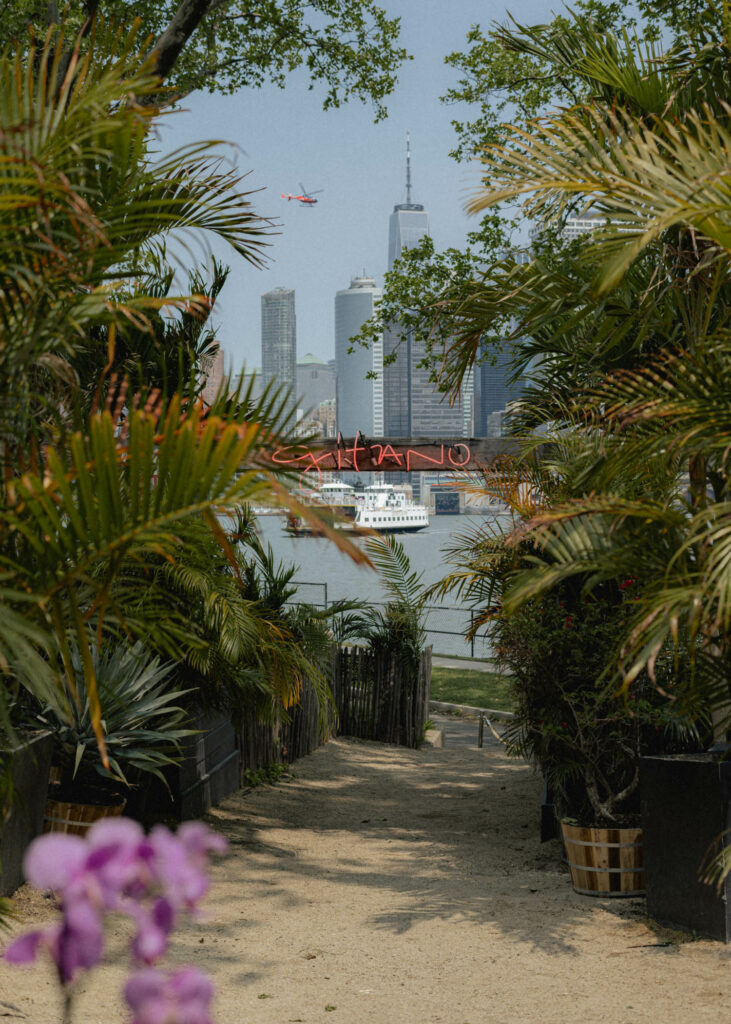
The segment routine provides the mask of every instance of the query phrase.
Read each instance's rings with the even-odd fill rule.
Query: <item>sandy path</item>
[[[731,951],[719,943],[684,941],[685,937],[653,927],[644,917],[643,900],[601,901],[574,895],[555,843],[540,845],[537,836],[539,785],[528,769],[495,751],[460,748],[414,751],[340,739],[295,764],[295,779],[232,797],[209,818],[231,841],[233,854],[216,868],[207,921],[186,928],[175,941],[174,960],[197,963],[216,977],[218,1024],[482,1024],[694,1024],[730,1019]],[[0,967],[0,1000],[14,1004],[25,1020],[46,1024],[59,1021],[55,996],[48,972]],[[79,1024],[120,1024],[125,1019],[117,997],[123,972],[120,964],[89,980],[79,1001]],[[26,918],[35,918],[49,906],[23,892]]]

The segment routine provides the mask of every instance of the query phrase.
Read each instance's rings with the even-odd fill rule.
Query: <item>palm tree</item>
[[[531,336],[535,422],[553,417],[581,431],[596,454],[582,466],[578,494],[534,516],[522,531],[538,548],[536,563],[516,576],[503,597],[508,613],[567,578],[583,579],[588,590],[624,573],[641,579],[639,598],[617,660],[626,686],[646,669],[653,675],[656,660],[667,644],[689,647],[695,668],[688,683],[706,691],[715,705],[716,737],[722,741],[731,722],[731,495],[729,491],[731,420],[727,381],[731,364],[731,172],[728,103],[730,42],[728,17],[723,15],[664,55],[628,37],[599,39],[588,22],[577,19],[563,44],[543,56],[570,67],[590,88],[590,99],[508,131],[505,143],[483,154],[486,186],[469,207],[474,212],[504,200],[525,197],[527,214],[557,224],[570,209],[595,212],[602,226],[587,245],[585,269],[566,276],[539,262],[528,268],[493,267],[471,294],[444,298],[464,316],[464,332],[454,345],[455,381],[475,356],[477,339],[497,305],[523,307],[519,330]],[[662,493],[628,494],[619,482],[633,475],[640,482],[652,467],[667,477]],[[547,390],[564,374],[561,404]],[[537,45],[515,33],[515,47]],[[597,353],[592,367],[591,342],[596,337]]]
[[[247,501],[285,503],[300,517],[317,518],[287,493],[286,480],[263,456],[267,445],[281,442],[285,398],[271,389],[256,403],[241,387],[231,400],[227,384],[209,409],[188,394],[159,395],[155,390],[138,390],[111,374],[118,340],[134,332],[152,331],[161,308],[204,318],[211,302],[205,294],[171,296],[141,289],[152,259],[164,260],[164,239],[178,231],[213,232],[253,266],[258,265],[268,225],[256,215],[235,171],[225,169],[209,142],[189,146],[155,162],[151,155],[151,132],[163,109],[149,100],[160,87],[149,60],[137,53],[135,37],[96,25],[82,57],[77,44],[70,58],[56,35],[30,53],[0,56],[0,521],[0,669],[11,693],[21,686],[66,715],[64,680],[72,699],[77,699],[71,651],[79,651],[92,724],[105,765],[104,733],[90,637],[140,639],[169,655],[200,641],[196,606],[188,606],[170,578],[189,544],[205,535],[232,564],[236,563],[219,516]],[[104,339],[106,356],[89,409],[75,366]],[[365,557],[324,523],[319,528],[361,560]]]

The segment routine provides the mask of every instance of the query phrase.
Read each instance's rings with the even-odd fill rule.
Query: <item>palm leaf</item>
[[[545,222],[562,217],[572,199],[583,201],[585,213],[592,210],[599,216],[596,249],[609,257],[597,281],[602,291],[615,287],[632,261],[649,245],[672,226],[691,228],[729,254],[731,250],[731,134],[711,110],[689,112],[682,124],[635,116],[623,109],[611,110],[586,106],[534,122],[526,129],[511,126],[509,143],[491,150],[482,159],[490,187],[468,205],[469,212],[475,213],[502,201],[528,196],[527,214]]]

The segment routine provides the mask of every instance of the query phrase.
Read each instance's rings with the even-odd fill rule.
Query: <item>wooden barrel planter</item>
[[[126,799],[119,795],[117,802],[104,804],[100,803],[87,804],[48,798],[46,802],[44,825],[44,833],[57,832],[85,837],[90,826],[95,822],[103,818],[121,816],[126,805]],[[52,784],[48,793],[52,793],[54,788]]]
[[[642,830],[638,828],[609,828],[581,827],[562,822],[561,827],[574,890],[579,894],[603,897],[626,897],[645,895],[645,878]]]

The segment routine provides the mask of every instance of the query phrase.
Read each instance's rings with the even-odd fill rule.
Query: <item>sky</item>
[[[322,111],[323,92],[316,87],[310,92],[305,72],[291,74],[284,91],[272,86],[242,90],[231,97],[197,92],[184,99],[183,110],[166,119],[161,142],[165,149],[206,138],[233,143],[222,150],[247,175],[245,188],[262,190],[252,197],[256,211],[277,222],[265,269],[254,269],[226,245],[218,242],[211,249],[232,268],[216,306],[215,320],[229,369],[261,367],[260,296],[279,285],[295,290],[298,359],[310,352],[326,361],[334,356],[334,300],[337,290],[348,288],[351,278],[365,273],[382,286],[387,260],[388,220],[394,204],[405,201],[406,132],[410,132],[412,160],[412,201],[422,203],[430,214],[431,234],[438,248],[461,247],[472,224],[462,208],[479,183],[476,165],[458,164],[447,155],[456,142],[450,119],[469,115],[468,107],[452,108],[440,103],[439,97],[458,82],[457,72],[443,64],[446,54],[466,48],[466,35],[471,25],[506,21],[505,0],[380,0],[390,17],[401,16],[402,43],[415,58],[402,67],[395,92],[387,101],[389,117],[375,125],[373,107],[353,100],[337,110]],[[524,23],[544,21],[562,5],[541,0],[510,0],[507,10]],[[308,208],[281,198],[281,193],[298,193],[302,183],[308,191],[322,189],[317,205]]]

